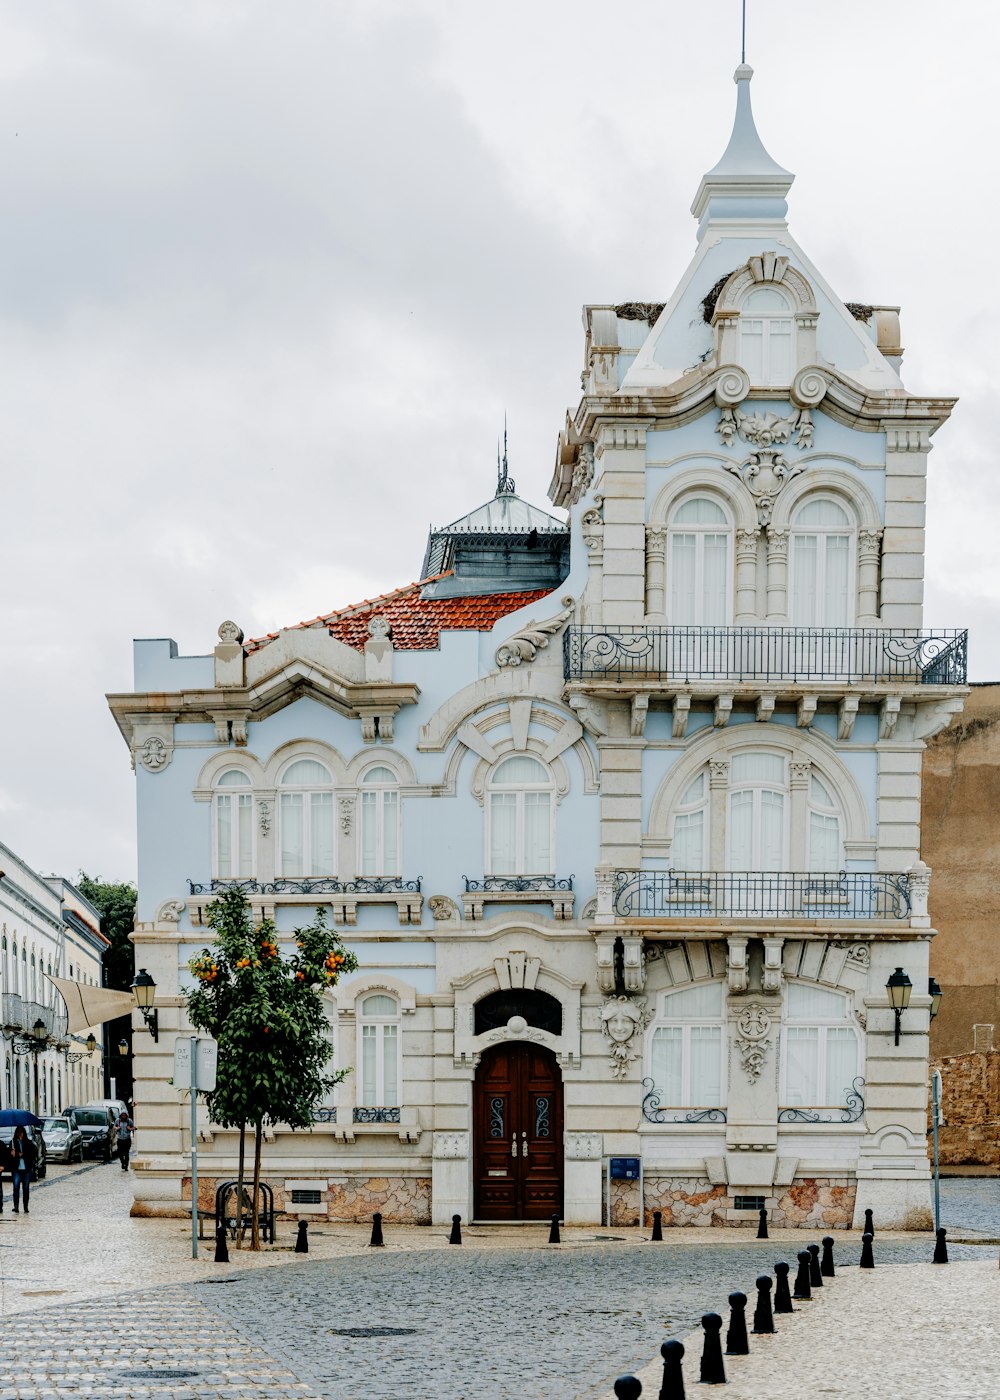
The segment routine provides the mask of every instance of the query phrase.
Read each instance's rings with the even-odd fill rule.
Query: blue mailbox
[[[639,1180],[641,1163],[639,1157],[611,1157],[609,1161],[609,1174],[611,1180]]]

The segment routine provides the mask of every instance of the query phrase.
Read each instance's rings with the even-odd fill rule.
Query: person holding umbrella
[[[0,1139],[0,1213],[2,1213],[4,1208],[3,1183],[3,1175],[5,1171],[12,1171],[9,1149],[7,1143],[2,1139]]]
[[[10,1158],[13,1181],[13,1211],[19,1214],[19,1199],[23,1192],[24,1214],[29,1213],[29,1201],[31,1173],[37,1158],[37,1148],[28,1136],[26,1128],[23,1124],[15,1128],[10,1150]]]

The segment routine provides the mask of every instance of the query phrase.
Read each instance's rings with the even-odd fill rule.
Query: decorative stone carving
[[[270,833],[272,822],[272,815],[271,802],[263,800],[258,803],[258,821],[260,834],[265,837]]]
[[[740,463],[727,463],[726,468],[742,480],[755,499],[760,526],[766,527],[770,521],[776,498],[783,487],[805,468],[801,463],[790,462],[779,449],[792,443],[793,437],[799,449],[811,448],[813,438],[813,426],[809,408],[803,407],[787,417],[755,411],[753,415],[744,414],[737,408],[725,408],[715,429],[723,444],[731,448],[737,435],[755,449]]]
[[[147,771],[154,773],[161,771],[168,765],[172,756],[172,750],[166,741],[155,735],[151,735],[139,747],[137,751],[138,760]]]
[[[569,596],[562,599],[565,610],[553,618],[537,623],[530,623],[499,646],[495,656],[496,665],[500,668],[513,667],[534,661],[539,650],[547,648],[552,637],[561,631],[572,617],[575,607],[575,600]]]
[[[601,1025],[603,1034],[609,1040],[611,1074],[616,1079],[626,1078],[632,1063],[641,1058],[641,1032],[650,1018],[645,1008],[645,999],[618,996],[605,1003],[601,1010]]]
[[[459,916],[458,905],[449,897],[441,895],[436,895],[429,898],[428,905],[434,919],[438,922],[444,922],[457,920]]]
[[[244,634],[241,628],[233,620],[224,620],[218,628],[218,636],[221,642],[228,645],[241,645],[244,639]]]
[[[387,618],[382,615],[373,615],[369,620],[367,629],[370,637],[374,639],[387,639],[391,633],[391,627]]]
[[[352,823],[354,804],[353,798],[349,797],[342,797],[338,798],[339,820],[342,831],[346,835],[350,835]]]
[[[579,499],[589,488],[593,481],[594,475],[594,467],[595,449],[592,441],[584,441],[581,446],[578,461],[574,469],[572,480],[572,490],[575,501]]]
[[[870,949],[868,943],[858,943],[851,946],[848,951],[846,957],[846,962],[865,969],[870,968]]]
[[[470,1136],[468,1132],[462,1131],[449,1132],[437,1131],[433,1135],[433,1157],[437,1159],[464,1160],[469,1157]]]
[[[744,937],[731,937],[728,941],[727,973],[729,990],[733,993],[746,993],[748,982],[747,945],[749,940]]]
[[[569,703],[582,727],[594,737],[605,737],[608,732],[607,710],[605,702],[576,694],[569,696]]]
[[[600,1160],[603,1156],[603,1135],[599,1133],[581,1133],[565,1132],[564,1137],[566,1158],[570,1160]]]
[[[829,385],[827,378],[819,369],[813,366],[805,366],[797,372],[790,387],[790,396],[794,404],[808,416],[809,409],[817,406],[826,395]],[[799,445],[805,447],[811,446],[812,424],[809,418],[808,433],[810,439],[809,443],[803,442],[800,430]]]
[[[729,780],[729,759],[709,759],[710,787],[727,787]]]
[[[179,900],[168,900],[161,904],[156,914],[156,923],[178,923],[186,907],[184,902]]]
[[[854,1016],[858,1024],[863,1030],[867,1030],[867,1013],[859,1010],[854,1010]]]
[[[597,911],[597,901],[595,896],[585,903],[580,913],[580,917],[583,922],[595,918]]]
[[[755,1003],[742,1010],[736,1022],[737,1037],[736,1042],[741,1058],[741,1066],[751,1083],[755,1083],[761,1074],[768,1050],[771,1044],[770,1035],[772,1025],[771,1016],[765,1007]]]
[[[729,365],[722,368],[715,389],[715,399],[717,404],[723,411],[723,419],[732,423],[734,432],[736,426],[733,410],[746,399],[750,391],[750,382],[748,374],[740,366]],[[723,430],[720,426],[717,430],[725,442]]]

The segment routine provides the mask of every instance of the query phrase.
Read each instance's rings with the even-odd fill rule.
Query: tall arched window
[[[776,288],[760,287],[750,292],[742,303],[740,319],[740,362],[745,369],[753,387],[790,384],[793,375],[793,345],[794,323],[788,297]]]
[[[18,955],[18,946],[15,939],[12,950],[13,954],[12,961],[12,978],[11,991],[15,994],[20,994],[20,988],[19,966]]]
[[[2,935],[2,978],[3,976],[2,988],[4,992],[11,992],[13,989],[10,982],[8,942],[6,934]]]
[[[841,826],[839,807],[828,786],[813,772],[810,778],[809,805],[809,834],[808,853],[810,870],[832,872],[842,868],[842,855]]]
[[[31,989],[30,996],[33,1001],[38,1002],[38,989],[36,959],[35,953],[32,951],[30,962],[30,985]]]
[[[398,786],[395,773],[383,764],[367,769],[362,777],[360,794],[361,806],[359,836],[359,873],[363,876],[396,876],[400,875],[400,810]]]
[[[708,803],[709,795],[707,769],[703,768],[683,793],[674,817],[671,847],[671,867],[683,871],[702,871],[708,868],[709,807]]]
[[[787,802],[786,760],[781,755],[768,752],[736,753],[731,760],[728,834],[729,870],[778,872],[786,869],[788,842],[786,814]]]
[[[796,510],[791,520],[790,557],[790,613],[793,624],[812,627],[843,627],[853,623],[855,614],[853,576],[853,537],[850,520],[842,505],[829,498],[819,497],[807,501]]]
[[[672,514],[669,525],[667,556],[669,607],[669,621],[675,625],[725,625],[731,620],[731,522],[719,503],[709,497],[693,497],[682,502]]]
[[[553,786],[551,775],[541,762],[527,754],[519,754],[503,759],[489,775],[487,798],[488,830],[487,853],[489,874],[503,876],[539,875],[554,873]]]
[[[847,995],[810,984],[790,982],[786,989],[785,1022],[782,1034],[782,1080],[781,1105],[791,1107],[843,1106],[852,1090],[859,1066],[859,1042],[851,1011],[851,1002]]]
[[[334,797],[331,774],[323,764],[313,759],[300,759],[291,763],[281,776],[279,808],[280,874],[286,877],[333,876],[335,872]]]
[[[374,993],[362,998],[358,1011],[358,1021],[360,1044],[360,1105],[366,1107],[397,1107],[400,1103],[400,1039],[399,1004],[394,997],[381,993]]]
[[[724,1062],[724,984],[716,980],[662,995],[650,1041],[649,1072],[661,1104],[665,1106],[706,1108],[721,1107],[725,1101]]]
[[[216,876],[221,879],[250,878],[253,874],[253,797],[250,777],[242,770],[232,769],[221,774],[216,783],[217,790],[213,798],[215,822],[215,856]]]

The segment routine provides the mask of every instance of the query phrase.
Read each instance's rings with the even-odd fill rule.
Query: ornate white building
[[[320,903],[344,929],[361,965],[330,1000],[332,1056],[352,1071],[309,1134],[270,1128],[265,1171],[287,1208],[336,1218],[503,1219],[632,1220],[659,1207],[668,1225],[752,1220],[763,1203],[777,1222],[848,1225],[871,1205],[881,1225],[928,1223],[929,1183],[925,1138],[930,873],[919,859],[920,762],[924,742],[963,706],[966,634],[923,631],[924,496],[929,443],[954,401],[915,397],[902,386],[898,309],[841,302],[787,231],[785,198],[793,179],[764,151],[750,114],[750,68],[739,68],[733,138],[696,194],[697,250],[668,303],[586,307],[583,394],[560,436],[550,495],[569,525],[523,503],[504,474],[493,502],[430,537],[422,582],[249,643],[227,622],[213,657],[179,657],[172,642],[137,643],[135,692],[109,701],[136,761],[141,862],[136,955],[159,985],[160,1042],[137,1034],[137,1211],[177,1211],[187,1190],[185,1108],[168,1083],[190,957],[206,940],[205,909],[218,886],[237,880],[286,937]],[[233,1173],[236,1137],[204,1121],[201,1163],[208,1187]],[[885,985],[897,967],[913,986],[908,1008],[896,1018]]]

